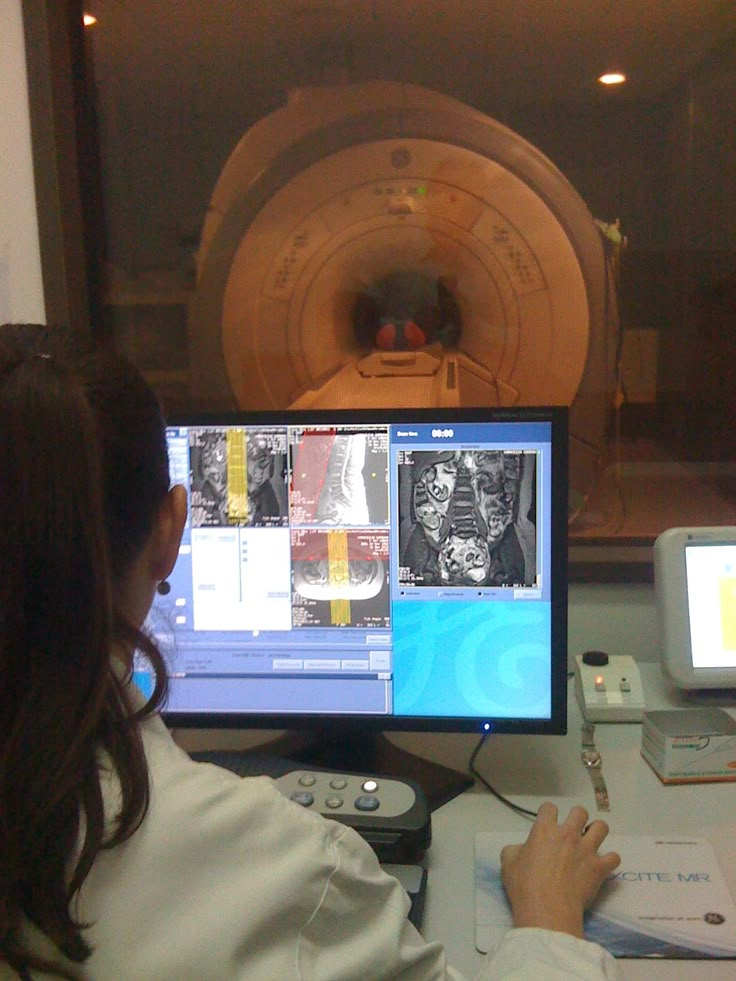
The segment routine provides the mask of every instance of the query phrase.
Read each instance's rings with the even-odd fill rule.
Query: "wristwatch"
[[[581,728],[582,738],[582,745],[581,760],[589,774],[594,791],[597,810],[606,812],[610,810],[609,793],[602,773],[602,758],[595,745],[594,736],[594,725],[590,723],[584,723]]]

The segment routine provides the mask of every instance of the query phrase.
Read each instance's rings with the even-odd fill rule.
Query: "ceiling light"
[[[609,86],[613,85],[613,86],[621,84],[626,81],[626,77],[623,73],[617,72],[608,72],[610,73],[605,73],[599,76],[598,80],[601,84]]]
[[[97,23],[97,18],[93,15],[86,12],[83,16],[83,23],[85,27],[91,27]]]

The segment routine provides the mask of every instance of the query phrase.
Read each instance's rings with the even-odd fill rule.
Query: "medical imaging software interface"
[[[187,486],[190,513],[168,593],[156,598],[148,626],[168,660],[171,677],[168,712],[248,715],[361,714],[415,718],[428,717],[549,719],[551,712],[550,622],[551,422],[534,420],[443,422],[439,411],[437,423],[283,424],[219,424],[172,426],[167,431],[172,480]]]

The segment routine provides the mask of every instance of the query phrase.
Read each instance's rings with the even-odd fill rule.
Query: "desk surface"
[[[603,816],[616,834],[662,834],[687,833],[711,840],[732,894],[736,898],[736,783],[664,786],[640,756],[641,725],[637,723],[598,723],[595,730],[597,746],[603,757],[604,774],[610,795],[611,811]],[[433,813],[433,843],[427,855],[429,878],[423,930],[426,939],[440,940],[447,949],[450,963],[471,979],[480,969],[483,959],[474,946],[474,836],[477,831],[517,831],[529,828],[529,823],[481,789],[474,788]],[[568,733],[567,737],[494,736],[482,749],[475,766],[497,790],[525,807],[534,808],[549,798],[564,812],[577,802],[596,814],[591,782],[580,761],[580,736],[581,714],[570,683]],[[621,960],[624,977],[634,979],[669,978],[732,979],[736,972],[734,961],[683,961]],[[685,704],[664,687],[657,664],[641,664],[646,704],[651,709]]]

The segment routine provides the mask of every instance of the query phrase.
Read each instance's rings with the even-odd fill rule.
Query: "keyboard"
[[[422,866],[416,865],[393,864],[381,863],[381,867],[389,874],[397,878],[409,896],[411,905],[408,918],[420,931],[423,918],[428,875],[427,869]]]
[[[265,775],[276,779],[292,771],[301,765],[293,761],[256,750],[206,750],[189,753],[194,761],[211,763],[229,770],[242,777]]]

